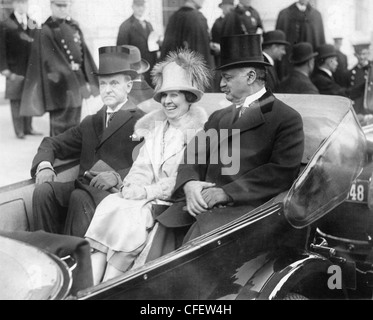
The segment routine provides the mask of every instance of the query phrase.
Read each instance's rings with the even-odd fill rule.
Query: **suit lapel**
[[[100,141],[101,141],[105,127],[105,123],[106,111],[107,107],[103,107],[97,114],[93,116],[93,127],[95,132],[99,142]]]
[[[140,35],[146,39],[147,39],[148,28],[147,25],[145,29],[144,29],[139,21],[134,17],[133,18],[133,23],[134,27]]]
[[[101,141],[98,147],[99,148],[116,132],[123,126],[133,117],[132,112],[135,112],[136,108],[136,107],[129,99],[126,104],[119,110],[111,122],[110,126],[108,128],[104,129]]]

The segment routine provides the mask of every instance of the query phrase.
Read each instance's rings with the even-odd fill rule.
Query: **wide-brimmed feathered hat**
[[[210,81],[212,77],[210,70],[208,69],[205,61],[200,54],[188,49],[183,49],[174,52],[170,52],[164,61],[157,64],[152,71],[153,83],[155,86],[155,93],[154,98],[157,102],[161,102],[161,94],[168,91],[186,91],[194,94],[197,98],[195,102],[199,101],[202,97],[206,88],[210,85]]]

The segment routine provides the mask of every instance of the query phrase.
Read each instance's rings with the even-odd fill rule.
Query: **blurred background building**
[[[349,57],[350,68],[354,65],[356,61],[353,55],[352,43],[360,38],[373,39],[373,0],[311,0],[312,4],[322,13],[327,41],[333,44],[333,37],[342,36],[344,40],[342,49]],[[118,31],[120,24],[132,14],[132,0],[74,0],[72,7],[72,17],[80,23],[92,53],[97,61],[98,57],[97,49],[101,46],[115,45]],[[171,14],[180,7],[184,0],[148,0],[146,16],[158,33],[162,35]],[[266,32],[274,29],[279,11],[297,0],[252,0],[252,6],[258,10],[263,20]],[[50,14],[50,0],[29,0],[29,15],[41,24]],[[210,28],[217,17],[221,16],[221,11],[218,6],[221,0],[206,0],[202,11],[208,21]],[[12,0],[0,0],[0,21],[8,15]],[[4,78],[0,77],[0,96],[4,89]]]

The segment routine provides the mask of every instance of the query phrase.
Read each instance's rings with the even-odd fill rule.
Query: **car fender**
[[[343,292],[331,292],[328,288],[328,278],[332,277],[328,272],[330,267],[333,265],[331,261],[320,255],[312,253],[308,251],[293,250],[287,251],[281,251],[271,258],[262,260],[264,262],[250,278],[239,294],[236,298],[238,300],[282,300],[290,293],[294,292],[305,295],[307,297],[317,298],[318,295],[326,295],[330,297],[336,296],[340,297]],[[246,270],[252,274],[253,270]]]

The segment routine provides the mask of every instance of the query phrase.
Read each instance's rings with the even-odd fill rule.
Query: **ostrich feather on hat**
[[[161,100],[162,93],[169,91],[185,91],[190,92],[196,96],[196,102],[202,98],[205,90],[210,84],[212,78],[212,74],[203,58],[199,53],[186,49],[181,49],[177,51],[170,52],[166,59],[155,66],[152,71],[152,77],[155,88],[155,92],[154,99],[159,103]]]

